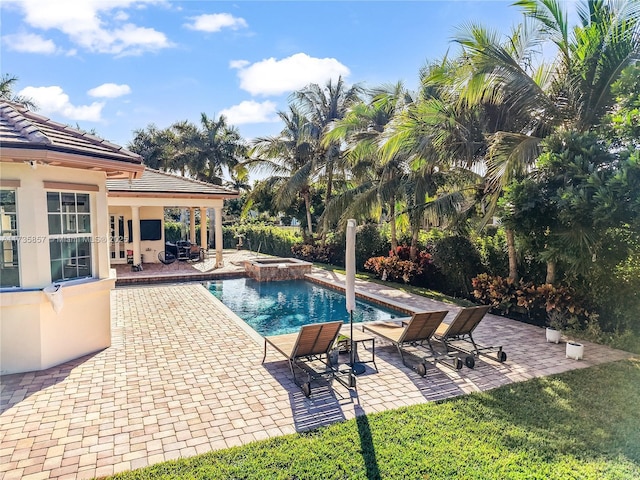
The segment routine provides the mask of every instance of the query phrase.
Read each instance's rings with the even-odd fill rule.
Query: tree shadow
[[[69,376],[70,372],[99,353],[98,351],[44,370],[13,374],[4,375],[0,376],[0,414],[1,414],[36,393],[63,381]]]

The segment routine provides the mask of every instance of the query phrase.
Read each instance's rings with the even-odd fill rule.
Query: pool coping
[[[362,299],[381,306],[391,308],[410,315],[419,311],[418,309],[412,308],[400,303],[387,298],[376,295],[369,292],[366,292],[361,289],[355,288],[355,294],[356,298]],[[307,274],[304,279],[341,292],[346,294],[346,287],[336,283],[312,276],[314,274]]]

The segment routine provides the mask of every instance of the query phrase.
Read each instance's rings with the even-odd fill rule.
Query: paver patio
[[[586,343],[584,361],[565,359],[564,344],[546,344],[543,329],[488,314],[476,331],[478,342],[503,344],[510,358],[503,364],[489,360],[477,361],[475,369],[455,371],[441,365],[429,368],[424,379],[402,365],[395,349],[376,341],[376,362],[380,372],[369,370],[358,378],[358,389],[351,392],[337,383],[315,387],[310,399],[293,383],[286,362],[273,351],[261,366],[263,349],[259,336],[246,327],[199,283],[117,288],[112,294],[112,347],[44,371],[2,376],[0,395],[0,479],[81,478],[99,476],[311,428],[383,410],[494,388],[508,383],[630,357],[628,353]],[[452,318],[457,308],[380,285],[357,281],[356,289],[416,310],[449,309]],[[334,273],[314,270],[313,278],[343,286],[345,277]]]

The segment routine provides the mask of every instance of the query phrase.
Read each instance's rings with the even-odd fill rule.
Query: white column
[[[220,267],[224,266],[223,259],[223,243],[222,220],[222,207],[214,207],[215,217],[215,240],[216,262],[216,267]]]
[[[201,240],[200,245],[202,249],[207,249],[208,233],[207,225],[208,221],[207,215],[207,211],[205,207],[200,207],[200,226]]]
[[[196,233],[195,212],[196,208],[192,207],[189,209],[190,213],[190,235],[189,239],[192,244],[196,244]]]
[[[106,187],[101,186],[100,191],[95,194],[95,210],[91,209],[95,214],[96,222],[94,238],[99,240],[94,243],[94,253],[97,259],[97,272],[94,272],[94,276],[100,278],[109,278],[110,260],[110,237],[109,215],[106,191]]]
[[[131,206],[132,218],[132,232],[133,264],[137,265],[141,263],[141,240],[140,223],[139,206]]]

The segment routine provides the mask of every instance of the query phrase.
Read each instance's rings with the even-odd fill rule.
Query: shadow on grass
[[[75,359],[45,370],[24,373],[12,374],[0,376],[0,385],[2,385],[0,396],[0,414],[4,412],[34,394],[40,391],[64,381],[69,375],[71,371],[101,352],[94,352],[94,353]]]
[[[346,420],[343,410],[343,406],[352,404],[357,395],[356,391],[348,389],[336,380],[330,378],[329,376],[315,379],[311,382],[311,397],[306,397],[301,388],[294,381],[286,361],[276,361],[263,364],[264,369],[278,381],[288,393],[295,428],[297,432],[305,432]],[[303,381],[307,378],[303,372],[296,371],[299,381]]]
[[[378,465],[375,448],[368,418],[364,411],[359,405],[355,405],[356,423],[360,441],[360,447],[365,465],[367,479],[370,480],[380,479],[381,477],[380,471]]]

